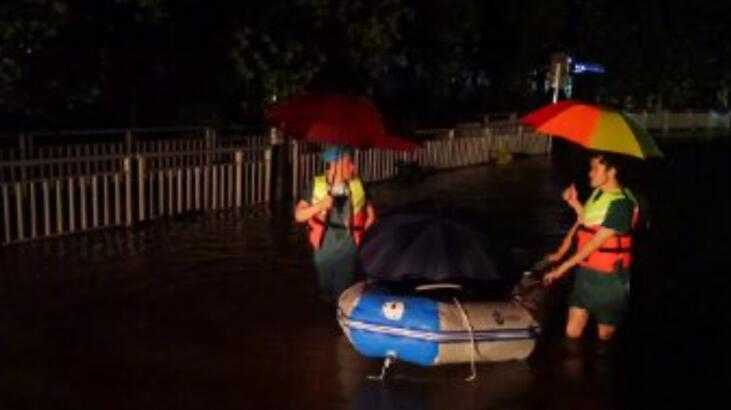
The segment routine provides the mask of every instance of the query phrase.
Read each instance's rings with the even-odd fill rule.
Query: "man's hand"
[[[318,207],[319,207],[320,211],[329,211],[333,206],[333,198],[331,195],[327,194],[321,201],[317,203]]]
[[[561,277],[563,273],[557,269],[550,272],[543,277],[543,282],[544,286],[548,287],[550,285]]]
[[[578,198],[578,193],[576,189],[575,184],[572,184],[562,192],[562,197],[564,200],[577,214],[579,217],[583,212],[583,207]]]
[[[299,201],[295,207],[295,220],[300,223],[304,223],[317,216],[318,215],[331,209],[333,205],[333,198],[328,194],[324,199],[318,202],[311,204],[303,200]]]
[[[577,202],[578,202],[578,194],[576,189],[575,184],[572,184],[562,192],[562,197],[567,203],[571,204]]]
[[[557,268],[546,274],[543,278],[543,284],[546,286],[550,286],[554,282],[560,278],[570,269],[570,265],[568,263],[564,263]]]

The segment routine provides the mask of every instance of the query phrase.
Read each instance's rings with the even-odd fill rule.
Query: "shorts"
[[[570,307],[580,308],[588,311],[598,324],[617,326],[621,323],[628,306],[628,272],[623,272],[616,274],[609,274],[578,266],[575,273],[575,280],[569,302]]]

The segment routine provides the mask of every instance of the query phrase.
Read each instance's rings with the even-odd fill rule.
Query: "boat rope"
[[[470,358],[471,370],[471,375],[464,380],[470,382],[475,381],[477,377],[476,366],[476,360],[475,355],[477,350],[477,346],[473,327],[469,320],[466,312],[456,297],[454,297],[453,300],[461,314],[463,321],[469,332],[471,340]]]
[[[433,331],[429,331],[397,327],[372,323],[350,319],[340,311],[337,319],[341,326],[351,329],[359,330],[376,333],[385,334],[440,343],[457,343],[470,342],[473,337],[476,342],[505,341],[535,339],[540,332],[539,326],[532,326],[528,328],[480,330],[474,331],[473,329],[472,335],[463,335],[463,331],[457,332]]]

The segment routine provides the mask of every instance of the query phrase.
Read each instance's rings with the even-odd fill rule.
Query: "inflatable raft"
[[[356,350],[365,356],[375,358],[390,358],[426,366],[447,364],[525,359],[533,351],[540,327],[533,317],[520,305],[512,301],[500,302],[440,300],[418,295],[395,295],[369,286],[364,282],[359,282],[342,293],[339,300],[338,313],[338,322]]]

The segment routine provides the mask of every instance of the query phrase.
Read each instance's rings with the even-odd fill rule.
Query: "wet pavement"
[[[551,291],[552,320],[530,360],[479,365],[477,382],[465,382],[470,366],[424,368],[398,363],[388,383],[369,382],[367,376],[379,373],[380,362],[358,356],[337,327],[332,309],[320,302],[303,229],[292,224],[286,211],[250,210],[243,215],[221,214],[154,223],[130,230],[104,232],[0,249],[0,409],[246,409],[250,408],[385,409],[563,409],[650,408],[689,397],[697,403],[715,398],[724,389],[730,357],[722,340],[730,331],[712,314],[728,306],[721,241],[710,239],[723,233],[729,219],[720,186],[728,166],[720,154],[707,164],[707,153],[688,154],[683,143],[665,147],[669,160],[646,172],[644,186],[653,208],[653,226],[638,243],[645,256],[638,258],[628,322],[613,347],[602,346],[590,336],[582,343],[567,343],[562,336],[566,283]],[[484,166],[432,175],[417,184],[387,183],[371,186],[370,197],[382,211],[412,200],[431,198],[477,211],[492,222],[492,234],[501,238],[514,257],[516,270],[524,267],[557,245],[571,218],[559,199],[560,186],[581,168],[562,165],[560,155],[558,165],[545,158],[522,159],[506,166]],[[723,210],[712,223],[700,216]],[[704,381],[701,397],[690,384]],[[686,209],[689,202],[701,202],[701,209]],[[703,258],[705,269],[698,269],[698,258]],[[679,172],[692,165],[695,173]],[[713,153],[729,144],[716,144]]]

